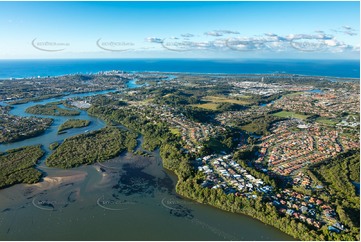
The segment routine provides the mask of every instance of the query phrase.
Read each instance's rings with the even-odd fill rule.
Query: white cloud
[[[185,33],[187,34],[181,34],[181,37],[188,38],[194,37],[194,35],[189,33]]]
[[[351,27],[346,25],[345,25],[340,28],[336,30],[334,29],[332,30],[333,32],[345,34],[351,36],[355,36],[357,35],[357,31]]]
[[[173,51],[207,50],[212,51],[243,51],[266,52],[294,52],[318,52],[327,53],[353,51],[351,52],[359,51],[359,47],[352,46],[339,41],[336,37],[321,30],[314,31],[313,33],[293,33],[285,35],[280,35],[271,32],[256,36],[239,36],[239,32],[227,30],[216,30],[203,33],[208,36],[221,37],[206,41],[202,36],[195,37],[195,35],[191,34],[181,34],[182,38],[171,37],[163,39],[152,37],[146,39],[147,42],[155,43],[159,43],[166,49]],[[237,34],[237,36],[230,38],[225,37],[224,34]],[[352,30],[352,28],[348,26],[344,26],[345,30]],[[195,38],[191,40],[187,37],[193,37]]]
[[[213,36],[219,37],[224,35],[223,34],[218,32],[212,31],[208,31],[210,32],[205,32],[204,35]]]
[[[237,31],[227,30],[215,30],[213,31],[209,31],[204,33],[204,35],[219,37],[227,34],[241,34]]]
[[[155,43],[162,43],[163,41],[163,39],[154,37],[149,37],[145,39],[146,42]]]
[[[334,39],[330,39],[332,40],[325,40],[324,43],[329,46],[337,46],[338,44],[336,40]]]
[[[241,34],[237,31],[227,30],[215,30],[215,32],[222,34]]]

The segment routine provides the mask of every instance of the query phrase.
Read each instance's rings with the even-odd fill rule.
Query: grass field
[[[196,107],[211,110],[217,110],[218,105],[221,103],[231,103],[233,104],[244,105],[252,103],[250,101],[242,100],[238,100],[230,98],[217,96],[207,96],[201,99],[205,102],[207,103],[199,104],[193,104],[189,106]]]
[[[202,99],[202,100],[215,103],[231,103],[235,104],[244,105],[248,104],[251,102],[244,100],[238,100],[230,98],[225,97],[213,96],[207,96]]]
[[[258,124],[253,123],[249,123],[249,124],[242,126],[241,125],[241,129],[246,131],[249,132],[254,133],[260,130],[260,128]]]
[[[202,104],[192,104],[189,106],[196,107],[206,109],[213,110],[217,110],[217,108],[219,104],[217,103],[206,103]]]
[[[181,134],[179,130],[180,129],[175,128],[171,128],[173,127],[169,128],[170,132],[173,134],[180,136]]]
[[[286,118],[292,117],[294,118],[301,119],[303,120],[308,118],[309,116],[310,115],[297,114],[299,113],[285,111],[282,111],[272,114],[277,117]]]
[[[316,119],[316,122],[324,124],[333,126],[337,124],[337,122],[338,124],[340,120],[326,118],[324,117],[320,117]]]

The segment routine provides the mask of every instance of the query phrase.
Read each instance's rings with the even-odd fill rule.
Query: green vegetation
[[[213,189],[205,188],[200,185],[203,179],[201,173],[195,174],[189,171],[187,176],[181,176],[176,188],[177,193],[183,196],[201,203],[210,205],[230,212],[244,214],[248,215],[261,221],[266,224],[269,224],[294,237],[301,240],[337,240],[341,241],[348,240],[359,240],[359,225],[354,226],[346,233],[330,233],[325,225],[319,230],[314,230],[314,228],[302,223],[287,215],[280,214],[277,210],[275,206],[273,206],[271,201],[264,200],[262,194],[257,192],[253,193],[258,197],[253,199],[242,196],[235,196],[232,194],[226,195],[222,189]],[[267,175],[256,170],[250,167],[246,161],[255,153],[253,149],[248,151],[236,152],[234,159],[245,169],[252,175],[263,180],[270,185],[277,187],[277,181]],[[347,212],[354,212],[353,217],[359,220],[359,211],[355,210],[350,210],[350,208],[345,208],[338,205],[337,211],[342,222],[349,226],[346,222],[354,221],[348,217]],[[355,155],[351,160],[355,161],[359,160]],[[357,162],[349,162],[350,168]],[[178,174],[183,174],[178,172]]]
[[[358,151],[350,151],[340,155],[332,160],[326,164],[320,164],[314,165],[311,169],[312,172],[317,175],[318,178],[328,184],[329,189],[331,194],[334,194],[340,197],[348,198],[352,198],[356,196],[354,187],[351,182],[352,181],[360,182],[360,156]]]
[[[59,102],[52,102],[54,103],[50,103],[43,105],[37,105],[30,107],[25,110],[27,113],[43,115],[63,116],[76,116],[80,114],[80,112],[76,110],[72,110],[61,108],[58,105],[61,103]]]
[[[55,150],[60,144],[61,143],[55,142],[53,144],[52,142],[49,146],[50,151],[51,150]]]
[[[214,120],[214,115],[218,112],[214,111],[196,108],[192,108],[187,106],[181,109],[180,109],[185,116],[192,121],[196,122],[205,123],[212,123]]]
[[[53,123],[53,119],[47,118],[39,118],[33,117],[27,118],[10,115],[4,115],[0,117],[0,143],[10,143],[27,139],[29,138],[38,136],[44,132]],[[0,111],[1,113],[1,108]]]
[[[190,157],[182,151],[183,149],[180,141],[180,137],[172,133],[169,129],[166,123],[159,122],[156,124],[146,118],[146,115],[142,116],[131,110],[121,109],[114,110],[103,106],[101,107],[95,107],[93,106],[87,111],[91,114],[102,118],[108,122],[113,123],[121,124],[133,130],[142,134],[144,139],[143,148],[150,151],[160,148],[160,153],[164,167],[175,172],[181,180],[192,175],[192,169],[189,163]],[[143,113],[147,113],[145,109]]]
[[[293,112],[283,111],[279,111],[281,112],[273,113],[274,116],[284,118],[289,118],[291,117],[304,120],[304,119],[308,119],[306,118],[311,117],[309,115],[301,114]]]
[[[134,131],[142,134],[144,139],[143,148],[147,150],[152,151],[161,146],[163,142],[171,142],[171,141],[179,138],[179,136],[173,134],[169,131],[168,126],[164,123],[160,123],[155,124],[149,120],[145,116],[141,116],[129,110],[123,109],[112,110],[112,109],[105,107],[92,107],[88,111],[91,115],[100,117],[109,122],[117,124],[121,124]]]
[[[318,164],[311,167],[310,170],[320,181],[327,185],[327,190],[330,195],[328,199],[337,206],[337,213],[339,214],[341,222],[351,228],[360,226],[360,198],[356,193],[355,187],[351,182],[353,181],[360,182],[360,157],[359,150],[355,151],[350,151],[340,155],[325,164]]]
[[[332,119],[324,117],[317,117],[315,121],[319,123],[325,124],[328,125],[333,126],[340,122],[340,120]]]
[[[73,128],[77,128],[84,127],[88,126],[90,123],[91,122],[87,120],[75,119],[70,119],[68,120],[59,126],[58,133],[65,130]]]
[[[249,105],[251,102],[247,99],[235,99],[226,97],[216,96],[204,96],[206,97],[202,98],[198,104],[192,104],[189,106],[200,108],[211,110],[230,111],[241,110],[246,108],[246,107],[242,105]]]
[[[49,94],[47,95],[43,95],[35,97],[29,98],[24,98],[22,99],[9,102],[10,105],[24,104],[25,103],[31,102],[35,102],[43,100],[52,98],[59,97],[63,96],[63,94]]]
[[[268,131],[270,127],[274,122],[283,120],[284,118],[279,117],[271,115],[265,114],[264,117],[255,119],[249,123],[240,127],[241,129],[246,131],[249,132],[254,133],[258,135],[266,135],[270,132]]]
[[[201,99],[201,98],[198,94],[194,96],[194,92],[192,93],[182,90],[183,91],[173,90],[166,91],[158,94],[155,100],[155,102],[160,103],[158,104],[179,105],[184,105],[195,104],[200,103]]]
[[[190,106],[198,108],[206,109],[211,110],[217,110],[219,105],[220,104],[214,103],[203,103],[201,104],[194,104],[190,105]]]
[[[226,195],[221,189],[212,189],[204,188],[197,183],[197,176],[193,179],[188,179],[182,182],[178,182],[176,191],[183,196],[194,200],[200,203],[207,204],[230,212],[244,214],[257,219],[266,224],[273,226],[290,235],[301,240],[356,240],[360,236],[356,234],[344,233],[340,234],[330,233],[327,231],[327,227],[324,226],[321,231],[316,231],[304,224],[296,221],[296,220],[286,215],[286,216],[279,214],[274,206],[261,200],[262,196],[258,195],[257,199],[252,199],[244,197],[237,197],[232,194]]]
[[[247,107],[238,104],[230,103],[220,103],[206,102],[208,103],[196,104],[192,104],[189,106],[193,107],[206,109],[216,111],[214,110],[223,111],[233,111],[242,110],[246,108]]]
[[[180,134],[180,133],[179,129],[175,128],[169,128],[170,132],[175,135],[179,136]]]
[[[148,153],[144,151],[137,150],[137,151],[133,153],[136,155],[147,157],[151,157],[152,156]]]
[[[237,146],[238,143],[239,133],[232,129],[228,128],[225,132],[216,136],[212,137],[206,141],[202,144],[203,146],[200,152],[202,156],[218,153],[219,154],[223,152],[229,153],[233,151]]]
[[[203,101],[215,103],[228,103],[241,105],[245,105],[250,104],[250,100],[249,98],[241,99],[235,99],[227,97],[217,96],[206,96],[201,100]]]
[[[40,146],[27,146],[21,148],[10,150],[4,153],[0,153],[0,188],[3,188],[12,185],[20,183],[34,183],[39,181],[41,177],[41,172],[35,169],[34,167],[38,161],[44,154]]]
[[[90,133],[80,135],[66,139],[46,160],[46,164],[51,167],[70,168],[79,166],[85,164],[91,164],[97,162],[103,162],[118,155],[124,150],[132,151],[135,147],[137,143],[136,138],[137,135],[128,131],[123,131],[114,127],[107,127],[98,131],[94,131]]]

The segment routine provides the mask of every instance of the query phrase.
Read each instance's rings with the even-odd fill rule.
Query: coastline
[[[0,66],[3,70],[0,71],[0,79],[21,79],[43,77],[55,77],[67,75],[86,74],[92,74],[100,72],[115,70],[121,70],[134,73],[139,72],[158,72],[200,74],[246,74],[265,75],[280,74],[310,76],[321,76],[329,78],[360,78],[359,73],[360,73],[359,66],[360,60],[323,60],[303,59],[299,60],[295,59],[226,59],[222,60],[208,59],[110,59],[107,58],[103,59],[49,59],[51,60],[37,59],[7,60],[0,60]],[[181,67],[175,68],[167,62],[179,62]],[[328,69],[314,68],[317,64],[322,68],[322,64],[328,65]],[[37,64],[43,67],[36,72],[32,71]],[[18,73],[19,68],[23,69],[23,74]],[[306,71],[299,73],[300,68]],[[19,63],[19,66],[14,66],[14,63]],[[207,62],[209,67],[204,67]],[[348,64],[350,68],[345,68]],[[53,69],[53,73],[48,72]],[[252,72],[248,70],[258,70]],[[350,76],[350,71],[354,73]],[[53,65],[56,63],[61,65]],[[328,73],[331,70],[332,74]],[[8,74],[13,72],[15,74]],[[67,71],[61,70],[66,69]]]

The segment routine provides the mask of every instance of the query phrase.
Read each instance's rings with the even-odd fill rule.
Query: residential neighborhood
[[[319,198],[305,195],[289,189],[277,189],[265,183],[262,179],[258,179],[250,174],[235,161],[232,158],[233,154],[219,155],[214,154],[198,158],[198,171],[204,175],[204,180],[201,184],[202,187],[213,189],[222,189],[227,194],[233,194],[236,196],[242,196],[250,199],[254,199],[260,196],[266,201],[277,208],[278,212],[294,218],[314,227],[319,229],[324,225],[328,226],[328,229],[339,232],[346,229],[338,220],[334,209]]]
[[[359,147],[357,140],[350,140],[349,137],[341,135],[340,131],[322,126],[318,125],[317,123],[304,125],[303,122],[296,119],[290,119],[292,120],[281,121],[273,124],[270,130],[271,134],[261,138],[262,143],[260,145],[261,148],[259,157],[255,162],[267,164],[269,168],[276,173],[282,175],[291,175],[295,173],[300,169],[312,163],[317,163],[335,156],[339,153],[350,149],[354,149]]]

